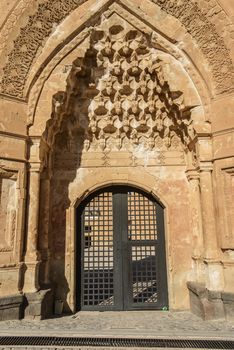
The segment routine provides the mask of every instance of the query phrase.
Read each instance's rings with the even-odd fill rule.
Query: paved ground
[[[89,336],[148,337],[159,337],[214,338],[234,339],[234,322],[228,322],[223,320],[213,321],[204,321],[188,312],[182,312],[144,311],[132,311],[130,312],[80,312],[72,316],[67,316],[40,321],[23,320],[19,321],[4,321],[0,322],[0,335],[25,335],[82,336]]]
[[[118,350],[144,350],[181,350],[181,348],[164,348],[166,347],[160,348],[134,348],[123,348],[117,347],[119,348],[113,347],[95,347],[97,348],[89,347],[42,347],[38,346],[32,347],[33,346],[28,347],[22,346],[24,347],[19,346],[21,347],[16,346],[18,347],[0,347],[0,350]],[[194,349],[190,348],[182,348],[185,350],[204,350],[204,348],[198,348]],[[213,348],[212,350],[221,350],[224,348],[218,349],[219,348],[216,349]]]
[[[16,346],[18,347],[0,347],[0,350],[144,350],[181,350],[181,348],[164,348],[166,347],[160,348],[141,348],[125,348],[121,347],[123,348],[117,347],[119,348],[113,347],[95,347],[97,348],[89,347],[53,347],[55,346],[49,347],[43,347],[39,346],[31,347],[33,346],[27,347],[23,346],[23,347],[19,346],[21,347]],[[198,348],[194,349],[190,348],[182,348],[185,350],[204,350],[204,348]],[[214,348],[211,350],[221,350],[224,348],[218,349],[214,349]]]

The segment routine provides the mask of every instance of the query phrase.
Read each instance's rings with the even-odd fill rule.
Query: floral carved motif
[[[24,98],[24,89],[31,66],[40,48],[45,40],[52,32],[54,27],[58,25],[68,14],[87,0],[49,0],[38,5],[38,10],[34,15],[30,16],[27,25],[21,29],[20,34],[15,40],[13,50],[9,53],[7,62],[3,70],[3,76],[1,82],[1,92],[13,96]],[[152,0],[164,11],[177,18],[196,41],[210,64],[216,87],[216,92],[219,93],[232,90],[234,85],[233,81],[234,77],[234,70],[228,49],[226,47],[223,40],[218,34],[215,27],[202,12],[197,5],[190,1],[184,0],[180,1],[168,0]]]
[[[216,91],[219,93],[234,89],[234,70],[233,63],[230,56],[230,52],[225,45],[223,38],[216,32],[215,24],[211,23],[199,8],[197,3],[185,0],[181,1],[167,0],[151,0],[154,2],[164,11],[173,16],[179,19],[186,29],[196,40],[200,48],[210,65],[214,79],[216,83]]]
[[[17,4],[13,10],[9,15],[0,32],[0,56],[6,47],[9,39],[9,36],[12,30],[17,26],[17,22],[30,4],[31,0],[20,0]]]
[[[38,10],[34,15],[30,16],[27,25],[20,30],[20,34],[14,42],[14,47],[11,53],[9,54],[7,63],[2,72],[4,72],[1,83],[1,90],[6,94],[23,98],[23,91],[30,68],[37,53],[44,41],[52,32],[55,26],[56,26],[72,11],[82,4],[86,0],[50,0],[38,5]]]

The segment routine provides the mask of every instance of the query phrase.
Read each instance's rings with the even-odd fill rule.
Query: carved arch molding
[[[2,78],[0,84],[0,91],[4,94],[24,99],[24,88],[32,65],[37,55],[39,50],[43,45],[44,40],[49,37],[53,30],[54,24],[58,25],[70,13],[87,0],[48,0],[38,4],[37,10],[34,15],[29,16],[28,22],[24,27],[20,29],[20,33],[14,42],[14,47],[8,55],[6,63],[3,69]],[[159,6],[162,10],[178,19],[195,40],[210,65],[216,89],[216,93],[221,93],[233,90],[234,72],[233,64],[228,50],[223,40],[218,34],[214,24],[210,23],[206,16],[202,13],[197,4],[191,1],[183,0],[178,1],[172,0],[150,0]]]

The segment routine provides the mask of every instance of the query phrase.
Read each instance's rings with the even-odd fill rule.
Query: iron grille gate
[[[168,307],[166,266],[164,238],[163,208],[154,198],[135,188],[119,186],[115,186],[96,192],[85,200],[78,208],[77,223],[78,230],[77,237],[78,264],[77,269],[77,286],[78,292],[77,299],[78,309],[87,310],[122,310],[145,309],[160,309]]]

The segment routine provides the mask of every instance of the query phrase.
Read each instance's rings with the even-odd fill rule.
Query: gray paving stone
[[[204,321],[189,312],[181,312],[141,311],[133,311],[129,312],[80,312],[75,315],[49,319],[50,320],[10,320],[0,322],[0,335],[15,335],[70,336],[86,336],[137,337],[185,337],[229,339],[234,339],[234,322],[222,320],[208,321]]]

